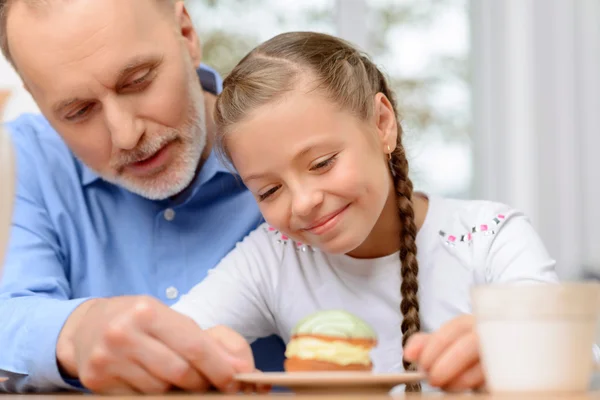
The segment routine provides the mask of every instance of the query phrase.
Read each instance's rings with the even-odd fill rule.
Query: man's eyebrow
[[[119,71],[118,75],[117,82],[124,80],[128,75],[137,70],[141,67],[151,66],[159,64],[163,57],[156,55],[144,55],[142,56],[136,56],[129,60],[125,66]],[[58,102],[53,108],[54,113],[60,113],[64,109],[77,102],[83,101],[83,99],[77,97]]]
[[[58,103],[52,108],[55,113],[59,113],[64,109],[77,102],[81,101],[81,99],[79,98],[70,98],[72,99],[65,100]]]

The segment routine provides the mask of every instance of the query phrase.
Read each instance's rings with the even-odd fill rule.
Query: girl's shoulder
[[[435,233],[444,244],[453,247],[461,245],[467,245],[480,241],[484,238],[488,239],[498,234],[504,226],[511,223],[516,219],[529,223],[528,217],[521,211],[503,203],[484,200],[466,200],[429,196],[429,210],[423,226],[427,230],[431,233]]]
[[[480,282],[518,281],[556,281],[555,262],[550,256],[541,238],[534,228],[528,216],[522,211],[504,203],[484,200],[466,200],[430,197],[429,211],[422,228],[421,247],[447,260],[456,260],[463,268],[476,273]],[[436,253],[435,248],[444,250]]]

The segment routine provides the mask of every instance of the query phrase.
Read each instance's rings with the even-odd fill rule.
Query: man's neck
[[[214,140],[216,133],[216,127],[214,121],[213,114],[216,103],[217,97],[213,94],[204,90],[205,119],[206,131],[206,143],[198,168],[198,172],[201,168],[204,163],[209,156],[213,146]]]

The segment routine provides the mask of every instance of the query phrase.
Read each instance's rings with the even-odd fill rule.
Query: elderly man
[[[40,391],[85,388],[102,393],[163,392],[174,387],[198,392],[209,389],[236,390],[232,374],[254,369],[253,359],[241,337],[224,327],[204,331],[191,320],[168,307],[204,277],[233,246],[262,221],[254,199],[229,170],[221,165],[212,149],[213,135],[212,110],[221,82],[215,72],[201,65],[201,47],[183,2],[171,0],[0,0],[0,44],[5,57],[13,64],[44,116],[26,115],[7,125],[14,143],[18,162],[18,188],[10,242],[4,266],[0,296],[0,374],[11,378],[1,388],[12,391]],[[254,346],[256,365],[264,369],[281,369],[283,343],[273,337]]]

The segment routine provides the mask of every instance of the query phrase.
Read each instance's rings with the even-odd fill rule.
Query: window
[[[416,189],[447,196],[468,197],[471,193],[472,170],[470,130],[470,89],[468,81],[469,21],[467,0],[367,0],[369,12],[367,47],[374,59],[387,74],[396,93],[405,135],[404,141],[409,158],[412,178]]]
[[[242,57],[258,44],[269,39],[279,33],[296,30],[312,30],[331,34],[335,34],[335,29],[333,15],[335,4],[333,0],[305,0],[296,2],[272,0],[189,0],[186,4],[197,29],[203,48],[203,62],[209,65],[225,76],[232,69]]]
[[[204,61],[224,75],[249,51],[257,44],[281,32],[292,30],[312,30],[339,35],[363,47],[388,76],[396,92],[405,133],[405,144],[411,164],[411,176],[417,190],[457,197],[467,197],[471,194],[472,166],[470,131],[470,90],[468,82],[469,24],[467,0],[305,0],[301,2],[284,2],[273,0],[189,0],[188,6],[199,32],[203,47]]]
[[[472,192],[472,150],[470,134],[470,88],[468,83],[469,33],[468,0],[305,0],[296,2],[272,0],[187,0],[187,7],[198,31],[203,47],[203,61],[224,75],[253,47],[279,33],[292,30],[312,30],[339,35],[363,47],[388,76],[396,92],[405,133],[405,142],[411,166],[411,173],[416,189],[447,196],[468,197]],[[23,89],[18,77],[4,60],[0,60],[0,86],[13,90],[4,114],[7,120],[27,111],[37,111],[36,105]]]

